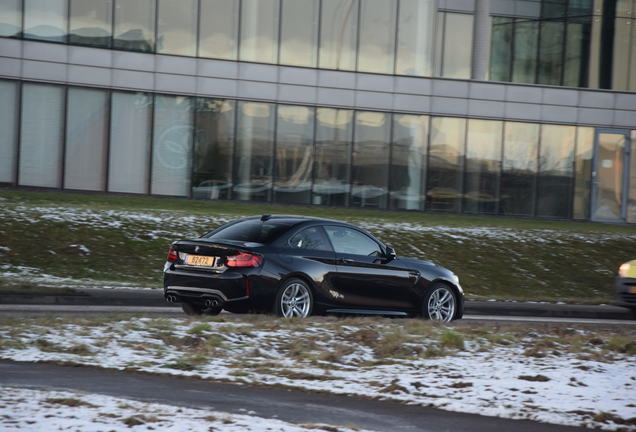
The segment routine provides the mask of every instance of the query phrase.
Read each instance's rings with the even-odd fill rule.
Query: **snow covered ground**
[[[151,430],[172,431],[269,432],[279,431],[292,432],[323,432],[327,429],[315,424],[297,425],[274,419],[268,419],[246,414],[231,414],[199,409],[182,408],[156,403],[147,403],[101,395],[62,391],[52,391],[6,387],[0,387],[0,428],[4,431],[30,431],[37,432],[57,430],[67,430],[87,432],[116,431],[146,431]],[[340,432],[352,432],[352,429],[343,427],[329,429]]]
[[[256,383],[388,399],[483,415],[530,419],[550,423],[596,427],[611,430],[636,430],[636,335],[632,329],[624,329],[621,336],[615,330],[551,328],[526,329],[513,327],[493,329],[491,325],[463,324],[448,328],[419,320],[313,318],[305,321],[278,319],[266,316],[222,316],[211,319],[169,318],[35,318],[27,317],[0,325],[0,358],[22,361],[56,361],[110,368],[202,377],[240,383]]]

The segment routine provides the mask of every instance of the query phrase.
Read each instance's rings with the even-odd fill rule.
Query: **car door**
[[[334,225],[325,225],[324,228],[336,254],[336,274],[332,279],[332,284],[340,295],[340,304],[349,308],[378,309],[407,309],[412,307],[413,292],[417,278],[407,269],[399,267],[396,261],[385,258],[382,246],[372,238],[363,232],[350,227]]]

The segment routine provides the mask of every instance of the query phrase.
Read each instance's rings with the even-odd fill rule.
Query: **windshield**
[[[267,244],[279,237],[283,233],[288,230],[291,224],[287,222],[268,221],[264,222],[258,219],[251,219],[222,226],[211,232],[203,236],[204,238],[220,240],[221,239],[248,242],[253,242]]]

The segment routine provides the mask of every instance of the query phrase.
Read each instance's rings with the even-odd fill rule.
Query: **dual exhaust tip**
[[[223,302],[220,298],[216,297],[206,297],[204,304],[205,308],[215,308],[223,306]],[[179,301],[178,297],[176,295],[170,294],[165,297],[168,303],[178,303]]]

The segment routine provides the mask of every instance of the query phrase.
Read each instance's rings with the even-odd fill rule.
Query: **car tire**
[[[447,283],[437,282],[432,285],[428,290],[422,301],[421,313],[423,318],[443,322],[450,322],[455,318],[457,311],[458,304],[457,295],[454,290]]]
[[[284,281],[278,291],[274,306],[274,314],[280,317],[290,318],[294,317],[305,318],[312,314],[314,305],[314,297],[311,289],[307,283],[303,280],[298,278],[293,278]]]
[[[181,305],[183,312],[187,315],[194,316],[198,315],[202,315],[204,310],[203,306],[196,305],[188,302],[182,302]]]

